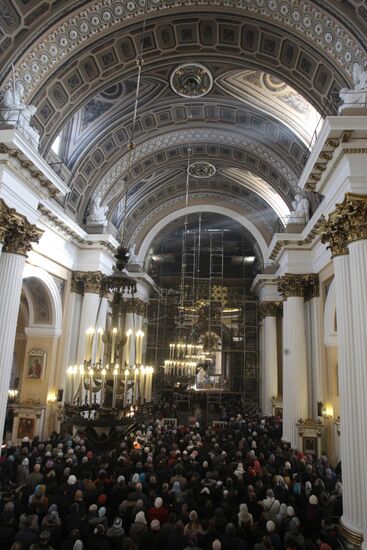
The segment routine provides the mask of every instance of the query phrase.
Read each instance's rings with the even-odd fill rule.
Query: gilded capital
[[[102,290],[102,286],[103,274],[99,271],[78,271],[73,273],[72,282],[72,291],[80,293],[85,293],[100,294]]]
[[[36,227],[36,225],[29,223],[26,217],[18,213],[13,209],[8,209],[6,229],[4,239],[4,246],[3,248],[4,252],[26,255],[32,248],[32,243],[38,243],[44,231]]]
[[[3,243],[8,229],[8,224],[11,212],[11,209],[8,208],[5,202],[1,199],[0,200],[0,243]]]
[[[84,291],[84,286],[83,281],[81,276],[82,272],[76,271],[72,272],[71,283],[71,292],[83,295]]]
[[[141,316],[146,317],[147,310],[147,306],[148,304],[142,300],[137,298],[131,298],[129,299],[124,299],[123,302],[123,310],[127,313],[134,313]]]
[[[341,209],[342,223],[344,224],[347,235],[348,244],[354,241],[367,239],[367,195],[360,195],[351,193],[347,193],[342,204],[338,205]]]
[[[367,239],[367,195],[360,195],[351,193],[347,193],[342,203],[337,204],[335,210],[330,214],[328,219],[323,221],[319,230],[322,242],[329,245],[332,253],[332,257],[349,253],[346,245],[357,240],[363,240]]]
[[[260,319],[271,316],[276,317],[279,307],[279,303],[277,302],[269,301],[266,301],[259,303],[259,313]]]
[[[305,288],[308,282],[309,275],[305,274],[286,274],[278,278],[278,291],[284,299],[291,297],[304,297],[305,292]]]

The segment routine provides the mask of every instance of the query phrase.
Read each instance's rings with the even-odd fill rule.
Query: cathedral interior
[[[117,437],[120,430],[127,430],[148,405],[173,395],[183,424],[194,417],[210,423],[219,421],[218,410],[225,396],[238,396],[246,410],[282,417],[283,440],[306,453],[326,453],[334,464],[343,461],[344,534],[358,546],[367,535],[367,473],[358,464],[367,454],[366,406],[367,314],[367,9],[365,0],[89,0],[0,0],[0,417],[4,441],[47,436],[53,432],[90,428],[95,437]]]

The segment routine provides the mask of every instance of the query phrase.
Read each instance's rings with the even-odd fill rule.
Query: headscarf
[[[140,511],[136,514],[135,519],[135,523],[140,523],[146,525],[147,525],[147,523],[144,512],[142,511]]]

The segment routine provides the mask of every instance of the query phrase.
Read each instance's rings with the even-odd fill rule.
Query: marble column
[[[263,377],[262,381],[263,387],[263,410],[264,414],[272,414],[272,398],[278,396],[278,372],[277,349],[277,313],[278,303],[274,302],[267,302],[265,301],[260,304],[260,314],[263,318],[263,351],[262,355],[263,363]]]
[[[319,282],[319,277],[317,275],[311,276],[312,283],[308,288],[307,298],[309,299],[309,316],[310,322],[309,326],[310,346],[310,366],[309,370],[310,376],[309,380],[310,392],[310,400],[308,414],[310,418],[316,419],[318,416],[318,407],[317,403],[323,401],[323,388],[322,365],[322,335],[323,331],[321,326],[320,311]]]
[[[307,389],[307,370],[306,337],[304,310],[304,288],[308,281],[308,275],[300,275],[288,274],[278,279],[278,290],[285,300],[283,307],[283,439],[289,442],[293,448],[298,448],[299,438],[296,423],[300,418],[305,420],[308,416]]]
[[[343,474],[343,515],[341,519],[341,533],[355,546],[367,547],[367,474],[362,458],[367,454],[366,407],[367,384],[366,367],[367,350],[366,345],[367,335],[366,331],[367,291],[366,285],[367,237],[365,221],[367,214],[366,203],[367,197],[362,198],[347,194],[344,200],[322,225],[320,230],[322,242],[327,243],[332,253],[335,275],[337,323],[340,405],[340,450]]]
[[[77,364],[79,367],[83,364],[86,357],[86,346],[87,340],[86,336],[87,330],[91,328],[95,329],[94,340],[96,340],[98,336],[96,325],[99,313],[99,307],[102,299],[100,295],[102,279],[102,273],[98,271],[91,271],[89,272],[76,272],[75,277],[83,286],[84,293],[81,310],[78,336],[77,357]],[[79,372],[74,381],[74,400],[79,390],[79,398],[84,401],[86,396],[84,389],[81,385],[81,377]],[[91,361],[93,365],[95,358],[94,349],[92,345],[92,354]]]
[[[31,243],[38,242],[43,232],[28,222],[26,218],[18,214],[11,208],[7,222],[7,227],[3,239],[4,243],[0,261],[0,347],[1,351],[0,358],[0,434],[3,434],[9,385],[16,330],[20,301],[24,266],[26,258],[26,253],[32,249]]]
[[[67,370],[69,366],[73,366],[77,364],[77,353],[79,330],[83,293],[83,286],[75,278],[75,273],[72,273],[69,304],[68,310],[69,312],[67,321],[64,325],[66,330],[64,345],[65,346],[63,372],[62,377],[62,384],[60,387],[64,387],[64,401],[71,401],[71,396],[70,391],[67,394],[67,390],[69,390],[67,378]]]
[[[260,315],[259,330],[259,370],[260,374],[259,387],[259,402],[260,408],[263,412],[264,408],[265,399],[264,396],[264,339],[264,325],[263,320]]]

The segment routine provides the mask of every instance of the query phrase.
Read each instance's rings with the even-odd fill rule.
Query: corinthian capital
[[[290,297],[304,297],[306,288],[309,285],[310,275],[306,274],[286,274],[278,278],[278,291],[282,296],[284,300]]]
[[[351,193],[347,193],[342,203],[337,204],[336,208],[322,224],[319,230],[321,237],[322,243],[328,243],[333,257],[348,253],[347,245],[357,240],[367,239],[367,195],[360,195]]]
[[[147,303],[140,299],[136,298],[132,298],[130,299],[124,299],[123,302],[123,308],[126,313],[135,313],[136,315],[140,315],[144,317],[146,317]]]
[[[260,303],[259,304],[259,315],[261,319],[272,316],[274,317],[276,316],[279,309],[279,303],[277,302],[269,301],[265,301]]]
[[[72,283],[72,291],[80,293],[87,293],[100,294],[102,290],[102,286],[103,274],[99,271],[89,271],[85,272],[81,271],[73,272]]]
[[[32,243],[38,243],[43,231],[27,221],[26,217],[18,213],[13,209],[8,209],[8,213],[5,213],[6,219],[6,224],[4,238],[4,252],[26,255],[32,248]],[[4,202],[2,208],[4,212]]]
[[[8,208],[5,202],[1,199],[0,200],[0,243],[4,242],[5,238],[8,228],[9,219],[11,214],[11,209]],[[13,212],[15,212],[14,209]]]

